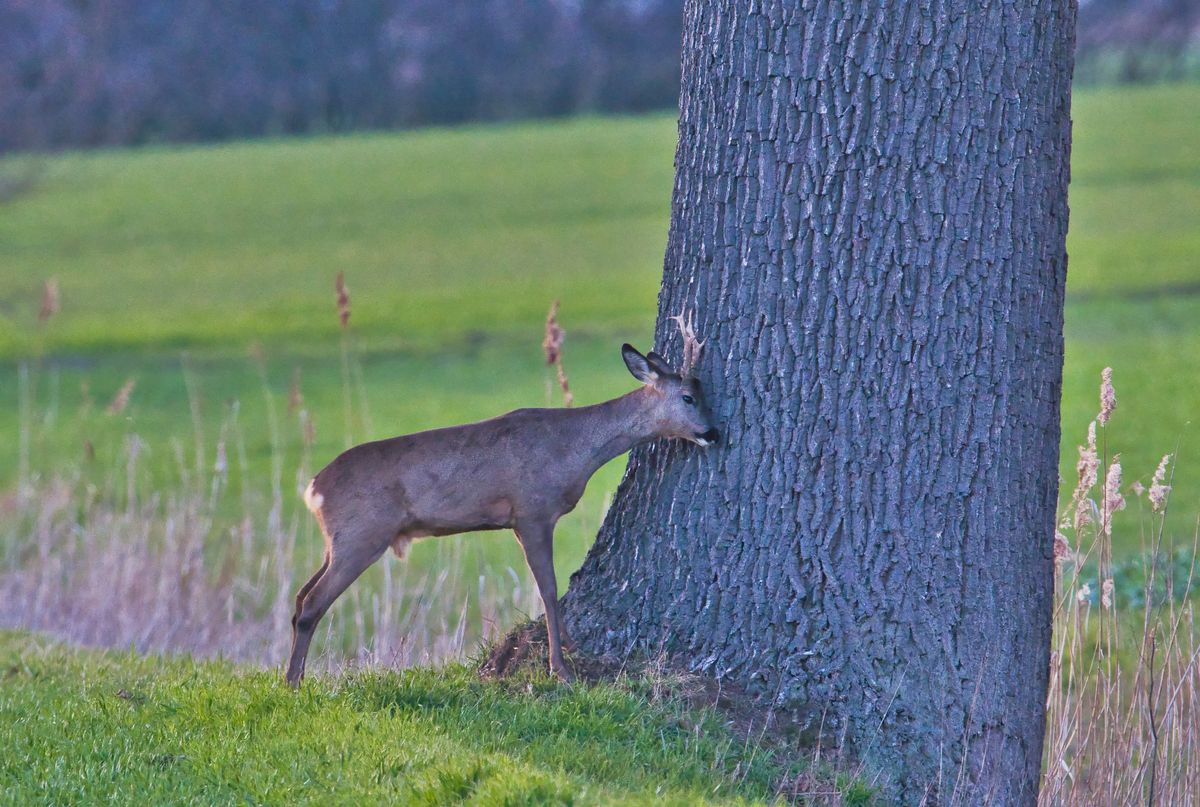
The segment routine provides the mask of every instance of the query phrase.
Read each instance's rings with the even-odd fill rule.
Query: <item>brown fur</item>
[[[355,446],[337,457],[313,478],[305,497],[319,522],[326,541],[325,563],[297,595],[293,648],[286,679],[294,686],[299,684],[313,629],[333,601],[390,547],[400,556],[414,538],[512,528],[522,545],[545,606],[553,672],[564,678],[570,677],[561,657],[552,548],[553,527],[559,518],[575,508],[591,475],[603,464],[642,442],[659,437],[680,437],[705,445],[717,440],[695,380],[676,376],[653,352],[645,358],[626,345],[625,361],[644,386],[623,396],[594,406],[571,409],[523,409],[477,423],[428,431]],[[685,404],[683,395],[692,396],[695,404]]]

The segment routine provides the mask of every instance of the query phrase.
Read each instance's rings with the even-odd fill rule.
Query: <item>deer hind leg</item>
[[[292,619],[293,635],[293,642],[295,639],[296,626],[300,616],[305,598],[321,577],[329,566],[330,560],[330,552],[327,548],[324,554],[323,563],[314,575],[301,587],[296,596],[296,608]]]
[[[516,530],[517,537],[524,551],[528,565],[536,581],[544,607],[550,658],[549,663],[551,673],[566,682],[573,680],[573,675],[567,667],[562,655],[562,629],[559,617],[556,579],[553,563],[553,523],[523,523]]]
[[[333,541],[329,554],[329,563],[318,578],[306,585],[307,590],[294,621],[294,639],[286,679],[289,685],[296,688],[303,677],[308,650],[317,624],[338,597],[371,565],[380,558],[390,543],[386,537],[382,540],[365,539],[354,541]]]

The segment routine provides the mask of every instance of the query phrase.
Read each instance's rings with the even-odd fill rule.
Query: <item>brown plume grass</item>
[[[1117,405],[1111,368],[1102,373],[1099,412],[1079,453],[1077,487],[1060,514],[1055,540],[1056,590],[1041,803],[1046,805],[1193,804],[1200,798],[1200,667],[1195,618],[1197,529],[1193,526],[1190,539],[1183,546],[1173,546],[1168,528],[1171,456],[1165,456],[1156,469],[1126,487],[1120,458],[1107,453],[1107,431]],[[1117,511],[1136,508],[1143,553],[1131,560],[1115,561],[1112,538]]]
[[[566,333],[559,323],[558,316],[560,301],[555,299],[550,308],[546,320],[542,347],[546,358],[547,365],[555,368],[558,385],[562,393],[565,407],[571,407],[574,401],[574,397],[570,389],[569,381],[563,362],[563,349]],[[551,398],[548,383],[547,400]]]

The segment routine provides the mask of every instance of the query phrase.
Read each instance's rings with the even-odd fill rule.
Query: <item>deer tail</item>
[[[324,496],[315,490],[315,486],[316,478],[314,477],[309,483],[305,490],[303,495],[304,501],[309,510],[315,514],[318,514],[324,503]]]

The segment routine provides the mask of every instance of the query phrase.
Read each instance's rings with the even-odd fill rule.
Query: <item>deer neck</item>
[[[600,467],[612,459],[627,452],[637,445],[656,437],[655,424],[649,410],[649,396],[655,394],[644,387],[625,395],[596,405],[578,410],[581,442],[585,449],[584,463],[589,477]]]

